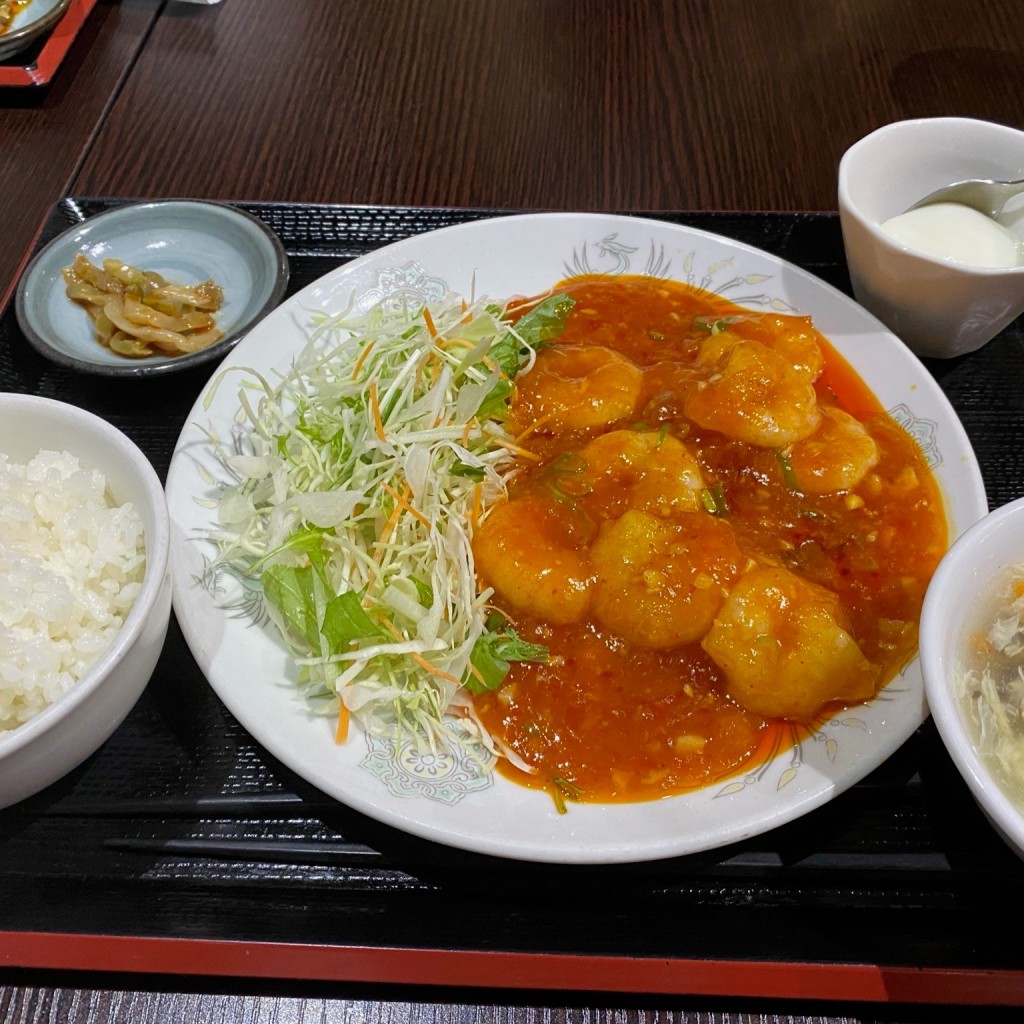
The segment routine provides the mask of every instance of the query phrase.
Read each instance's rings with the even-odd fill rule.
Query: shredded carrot
[[[437,677],[456,684],[460,684],[460,680],[449,673],[443,671],[416,652],[409,652],[408,656],[418,664],[433,675]]]
[[[338,745],[343,744],[347,739],[349,730],[350,718],[350,714],[349,710],[343,701],[340,702],[335,738]]]
[[[396,503],[395,507],[380,533],[379,542],[375,555],[375,560],[379,563],[384,554],[386,541],[389,539],[403,511],[403,505],[400,503]]]
[[[432,528],[430,521],[411,505],[408,499],[409,490],[407,489],[406,494],[400,494],[386,483],[381,482],[381,486],[398,502],[400,507],[407,511],[420,521],[428,530]]]
[[[543,416],[536,420],[520,434],[516,438],[516,442],[520,443],[541,427],[545,425],[554,418],[556,412],[552,412]]]
[[[385,549],[384,545],[393,531],[405,507],[404,501],[397,501],[391,514],[381,531],[379,539],[379,545],[374,556],[378,564],[383,556]],[[407,483],[402,498],[407,499],[411,494],[411,489]]]
[[[493,371],[495,370],[499,371],[500,379],[507,380],[507,376],[493,359],[486,355],[482,357],[481,362],[489,369]]]
[[[382,442],[386,442],[386,436],[384,431],[378,399],[377,384],[375,380],[370,382],[369,389],[369,395],[376,436]]]
[[[408,656],[419,665],[433,675],[444,680],[459,684],[460,680],[438,668],[417,652],[408,652]],[[384,618],[383,623],[399,643],[405,639],[398,629],[388,620]]]
[[[439,337],[436,342],[437,347],[443,350],[447,350],[454,347],[470,348],[474,347],[472,343],[466,339],[461,337],[453,337],[447,338]]]
[[[542,456],[527,450],[512,442],[506,441],[497,437],[490,437],[493,443],[510,451],[522,457],[535,461],[542,461]]]
[[[381,621],[384,626],[394,637],[394,638],[400,642],[404,640],[405,638],[394,624],[386,618]]]
[[[363,350],[359,356],[352,372],[352,380],[356,380],[363,365],[376,343],[375,341],[372,341],[362,349]]]
[[[470,441],[470,434],[472,429],[476,422],[474,417],[470,417],[467,421],[463,430],[462,439],[463,446],[468,448]]]
[[[434,369],[441,360],[440,356],[432,348],[427,351],[427,356],[416,369],[416,384],[419,385],[424,370],[430,370],[430,379],[431,385],[437,378],[437,371]]]
[[[428,307],[424,307],[423,312],[423,317],[427,327],[430,337],[435,339],[439,336]]]
[[[487,683],[477,667],[470,662],[469,667],[470,673],[479,681],[481,685],[487,688]]]
[[[470,517],[471,529],[475,533],[481,511],[482,501],[482,488],[480,483],[475,483],[473,490],[473,502]]]

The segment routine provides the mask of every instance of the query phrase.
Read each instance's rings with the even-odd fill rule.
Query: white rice
[[[103,473],[81,468],[76,457],[66,452],[42,451],[25,465],[14,463],[0,452],[0,731],[14,729],[64,695],[113,641],[139,593],[144,572],[145,556],[142,519],[130,503],[115,507],[109,498]]]

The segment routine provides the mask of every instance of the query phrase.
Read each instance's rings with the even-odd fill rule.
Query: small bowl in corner
[[[7,31],[0,35],[0,60],[5,60],[26,49],[38,40],[41,36],[54,27],[63,16],[71,4],[71,0],[33,0],[15,15]]]
[[[74,405],[36,396],[0,392],[0,450],[13,464],[25,465],[42,450],[68,452],[77,457],[82,468],[101,471],[114,504],[132,503],[142,521],[146,561],[140,589],[125,619],[104,650],[69,689],[20,725],[0,731],[0,809],[28,798],[74,769],[101,746],[133,707],[149,681],[161,653],[170,621],[171,595],[169,567],[170,529],[166,500],[158,474],[142,451],[123,433],[107,421]]]
[[[228,204],[208,201],[165,200],[130,204],[97,215],[69,229],[45,246],[31,261],[19,283],[15,301],[17,320],[30,343],[42,356],[74,370],[109,377],[151,377],[185,370],[223,358],[257,322],[279,303],[287,286],[289,270],[288,258],[278,237],[258,219]],[[111,257],[143,270],[154,271],[176,284],[194,285],[211,278],[223,288],[224,302],[216,317],[224,336],[209,347],[193,353],[129,358],[108,350],[96,339],[87,311],[67,297],[61,272],[80,252],[96,265]]]
[[[920,357],[952,358],[978,350],[1024,312],[1024,266],[989,268],[951,262],[916,251],[887,236],[881,225],[942,186],[969,179],[1015,180],[1024,177],[1024,132],[1001,124],[968,118],[941,117],[907,120],[884,125],[854,143],[841,157],[838,176],[838,208],[851,283],[856,300],[885,324]],[[1018,216],[1009,220],[1005,211],[999,219],[1024,247],[1024,224]]]
[[[971,616],[977,615],[978,603],[989,598],[997,578],[1013,566],[1024,565],[1024,498],[1020,498],[984,516],[957,539],[945,555],[931,581],[924,601],[920,626],[920,658],[927,700],[935,726],[948,752],[980,808],[1000,836],[1019,856],[1024,857],[1024,806],[1015,802],[1000,784],[989,761],[979,751],[978,735],[957,692],[956,679],[962,668],[962,653],[968,634],[978,626]]]

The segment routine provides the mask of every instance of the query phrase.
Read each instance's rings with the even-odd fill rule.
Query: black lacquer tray
[[[869,778],[819,810],[763,836],[704,855],[632,866],[562,867],[508,862],[442,848],[373,822],[322,796],[278,763],[243,731],[208,687],[173,620],[166,648],[144,697],[106,745],[76,772],[34,799],[0,813],[0,965],[491,986],[967,1003],[1024,1003],[1024,955],[992,925],[1024,915],[1024,865],[1004,846],[974,804],[929,722]],[[163,476],[185,417],[210,372],[206,367],[161,379],[122,382],[76,375],[39,358],[19,332],[11,303],[0,320],[0,388],[72,401],[110,420],[140,444]],[[928,365],[962,418],[978,455],[992,508],[1024,493],[1024,333],[1016,324],[976,354]],[[291,292],[348,260],[403,237],[500,211],[282,205],[238,203],[278,232],[292,261]],[[722,234],[770,251],[849,292],[837,216],[821,214],[679,214],[652,215]],[[41,246],[66,227],[122,201],[66,198],[54,208],[37,243]]]

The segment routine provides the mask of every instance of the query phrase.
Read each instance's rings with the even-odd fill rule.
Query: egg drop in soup
[[[472,545],[478,578],[524,641],[547,648],[546,662],[514,662],[501,688],[475,696],[476,713],[508,757],[498,770],[525,785],[587,802],[648,800],[705,786],[762,762],[806,734],[838,709],[871,699],[916,651],[918,620],[926,586],[948,542],[940,490],[913,441],[885,412],[872,393],[807,318],[741,309],[715,294],[670,281],[633,276],[573,278],[557,287],[575,302],[565,328],[516,379],[509,424],[519,450],[506,499],[491,506],[478,524]]]
[[[1024,810],[1024,565],[1012,565],[996,575],[975,609],[961,642],[955,676],[957,698],[980,756],[993,773],[1000,786],[1019,809]]]

